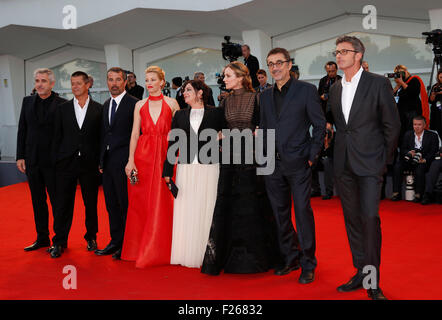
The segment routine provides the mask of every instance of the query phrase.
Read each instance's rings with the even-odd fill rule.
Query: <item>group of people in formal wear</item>
[[[338,287],[338,291],[345,292],[362,289],[366,266],[373,266],[376,272],[376,285],[365,289],[371,299],[386,299],[379,286],[381,250],[381,226],[379,214],[380,193],[387,165],[392,164],[401,128],[400,118],[389,80],[364,70],[362,64],[365,49],[358,37],[342,36],[336,40],[336,64],[345,74],[319,96],[315,86],[291,76],[292,61],[286,48],[274,48],[267,54],[266,63],[275,84],[267,87],[265,70],[255,70],[256,84],[252,82],[251,71],[245,64],[237,61],[229,63],[223,70],[225,87],[230,90],[217,107],[210,105],[211,92],[201,79],[185,81],[180,89],[187,108],[181,108],[176,100],[162,94],[166,73],[156,65],[145,69],[145,85],[149,97],[140,100],[127,93],[127,74],[117,66],[107,71],[107,82],[111,97],[102,105],[92,100],[88,94],[88,76],[79,70],[71,75],[73,99],[67,102],[52,91],[55,80],[50,69],[37,69],[34,76],[37,95],[24,98],[19,124],[17,148],[17,167],[27,175],[32,198],[37,235],[36,241],[24,250],[29,251],[50,246],[46,189],[53,207],[55,234],[48,252],[52,258],[60,257],[68,246],[68,236],[72,221],[76,188],[79,181],[86,210],[86,235],[87,249],[100,256],[111,255],[115,258],[135,262],[136,267],[174,264],[200,269],[205,274],[265,272],[273,268],[276,275],[285,275],[302,268],[298,281],[302,284],[314,282],[317,264],[314,214],[310,202],[313,170],[321,155],[327,130],[334,125],[334,164],[335,180],[343,210],[347,234],[356,273],[348,282]],[[97,249],[97,199],[100,174],[108,214],[111,240],[103,249]],[[244,161],[251,156],[254,160],[256,144],[247,149],[247,134],[253,140],[259,134],[263,135],[263,153],[276,164],[271,174],[257,175],[260,163]],[[232,151],[224,149],[222,130],[239,130],[244,136],[238,161],[232,161]],[[220,147],[209,152],[219,153],[218,161],[206,161],[199,156],[207,141],[199,138],[206,128],[220,133],[215,137]],[[176,128],[184,131],[188,143],[183,144],[169,134]],[[191,141],[198,141],[197,151],[189,148]],[[296,230],[292,222],[292,208],[295,216]]]

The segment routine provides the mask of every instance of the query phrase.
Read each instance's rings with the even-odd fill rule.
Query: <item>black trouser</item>
[[[319,161],[323,166],[324,179],[325,189],[325,194],[333,196],[334,192],[333,188],[334,184],[333,162],[333,158],[326,157],[319,159],[317,165],[316,163],[312,169],[312,192],[317,192],[321,193],[321,189],[319,179]]]
[[[105,168],[102,176],[104,193],[106,206],[109,216],[109,221],[111,240],[111,244],[122,247],[126,222],[128,206],[128,198],[127,177],[125,173],[124,167],[119,167],[105,166]]]
[[[26,173],[31,194],[34,216],[38,242],[49,242],[49,212],[47,202],[47,192],[49,197],[52,208],[54,208],[55,202],[55,167],[44,167],[27,165],[26,169]]]
[[[305,270],[312,270],[316,268],[317,262],[315,255],[316,244],[315,235],[315,225],[313,213],[310,203],[311,177],[311,169],[306,163],[306,167],[289,173],[284,173],[279,160],[276,160],[275,169],[271,175],[265,176],[265,181],[267,193],[275,216],[280,251],[285,265],[293,265],[295,260],[299,259],[301,267]],[[294,228],[291,217],[292,197],[293,199],[297,233]]]
[[[353,173],[347,161],[344,171],[336,176],[336,183],[343,210],[346,229],[352,255],[354,265],[358,270],[362,271],[364,267],[370,265],[375,267],[377,271],[377,277],[379,281],[379,271],[381,251],[381,226],[379,214],[380,193],[383,179],[382,175],[376,176],[359,176]]]
[[[98,180],[99,178],[98,165],[85,163],[81,157],[75,156],[62,160],[56,164],[56,178],[57,196],[54,217],[55,215],[54,227],[55,235],[52,240],[54,245],[67,245],[69,232],[72,224],[76,190],[78,181],[80,185],[83,201],[85,208],[85,217],[86,233],[84,237],[87,241],[96,239],[96,235],[98,231],[97,198],[98,200]]]
[[[432,193],[437,183],[439,176],[439,175],[442,170],[442,159],[436,159],[432,161],[432,162],[427,173],[426,172],[425,183],[425,192],[428,193]]]
[[[415,189],[415,193],[422,196],[425,190],[425,177],[428,170],[428,165],[425,163],[421,163],[412,165],[402,160],[395,163],[393,175],[393,192],[395,193],[397,192],[401,194],[402,190],[403,174],[404,170],[408,171],[413,172],[414,177]]]

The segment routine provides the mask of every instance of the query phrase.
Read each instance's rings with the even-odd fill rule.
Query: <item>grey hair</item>
[[[365,52],[365,47],[361,40],[357,38],[358,37],[344,35],[344,36],[339,37],[336,41],[336,45],[338,45],[340,43],[346,42],[351,44],[353,46],[354,50],[361,53],[362,55],[360,62],[361,65],[362,63]]]
[[[196,79],[201,75],[205,76],[203,72],[195,72],[194,75],[194,79]]]
[[[34,71],[34,79],[35,79],[37,74],[47,74],[50,81],[51,82],[55,82],[55,76],[53,71],[47,68],[39,68]]]

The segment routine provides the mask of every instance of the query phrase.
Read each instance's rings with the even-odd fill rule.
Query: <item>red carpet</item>
[[[298,284],[299,270],[285,276],[275,276],[272,272],[252,275],[222,275],[213,277],[201,274],[198,270],[176,266],[136,269],[133,262],[114,261],[110,256],[99,257],[86,250],[83,207],[79,190],[77,192],[76,208],[68,248],[61,258],[53,259],[42,249],[32,252],[24,252],[23,248],[35,241],[35,230],[29,190],[26,183],[0,188],[0,299],[176,299],[190,300],[197,299],[264,299],[320,299],[368,299],[364,290],[345,294],[336,292],[336,287],[349,279],[354,274],[339,199],[324,201],[317,197],[312,200],[316,223],[318,265],[315,282],[308,285]],[[383,235],[381,274],[381,288],[389,299],[442,299],[442,205],[424,206],[403,201],[396,203],[386,200],[381,202],[381,216]],[[109,241],[108,221],[102,191],[99,193],[99,223],[98,246],[102,249]],[[63,289],[63,267],[71,264],[77,268],[77,290],[67,290]]]

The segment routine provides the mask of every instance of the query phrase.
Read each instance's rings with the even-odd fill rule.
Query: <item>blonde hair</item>
[[[52,70],[51,70],[47,68],[39,68],[35,70],[33,76],[34,74],[34,79],[36,78],[37,74],[47,74],[50,81],[51,82],[55,82],[55,76]]]
[[[246,91],[251,92],[256,92],[253,88],[249,70],[244,64],[238,61],[236,61],[229,63],[224,69],[230,68],[234,73],[235,73],[236,77],[243,77],[242,84],[242,86]]]
[[[165,84],[165,74],[164,70],[157,66],[150,66],[145,69],[145,74],[150,73],[154,73],[158,75],[159,79],[163,81],[162,89],[164,88]]]
[[[408,70],[406,66],[402,65],[398,65],[394,68],[394,72],[399,72],[399,70],[404,70],[402,71],[408,72]]]

